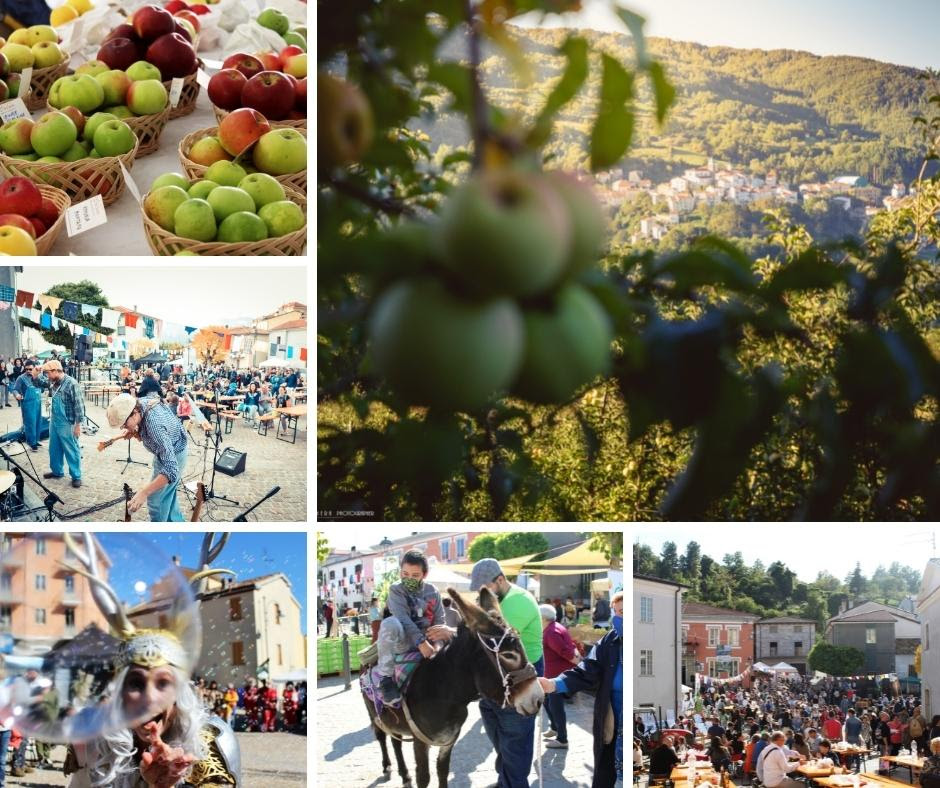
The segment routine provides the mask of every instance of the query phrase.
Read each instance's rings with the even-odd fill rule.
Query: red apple
[[[241,95],[244,86],[248,81],[244,74],[234,68],[225,68],[215,74],[210,78],[207,91],[210,101],[217,107],[230,111],[237,109],[242,106]]]
[[[286,64],[288,59],[296,55],[303,54],[304,50],[298,46],[294,45],[288,45],[280,51],[278,55],[280,66],[279,70],[283,70],[283,68]]]
[[[188,7],[181,10],[174,12],[172,16],[182,19],[187,19],[194,26],[197,33],[200,31],[200,23],[197,15],[191,12]]]
[[[39,219],[44,223],[47,228],[52,226],[59,217],[59,210],[51,200],[42,196],[41,208],[37,213],[35,218]]]
[[[38,238],[42,236],[46,232],[48,228],[46,224],[42,220],[37,217],[33,217],[28,220],[31,223],[35,233],[35,237]]]
[[[70,117],[76,125],[79,137],[81,137],[85,126],[86,118],[78,108],[73,106],[67,106],[59,110]]]
[[[128,38],[136,42],[138,39],[133,26],[126,23],[122,23],[111,30],[102,42],[111,40],[115,38]]]
[[[256,57],[242,53],[237,53],[230,56],[224,60],[222,65],[223,69],[230,68],[235,68],[249,79],[265,70],[260,60]]]
[[[255,109],[271,120],[279,120],[285,118],[294,106],[294,89],[291,80],[285,75],[279,72],[271,71],[263,71],[248,80],[242,91],[242,106]]]
[[[26,177],[16,176],[5,179],[0,185],[0,214],[18,214],[24,217],[36,215],[41,210],[43,198],[37,186]]]
[[[236,156],[253,144],[264,134],[271,130],[271,126],[263,115],[254,109],[246,108],[238,108],[224,118],[219,125],[219,139],[222,146],[230,155]]]
[[[164,4],[163,8],[169,12],[169,13],[174,14],[178,11],[187,9],[189,7],[186,3],[181,0],[170,0]]]
[[[174,28],[173,32],[181,36],[192,45],[193,43],[193,34],[179,21],[174,18]]]
[[[131,22],[137,35],[144,41],[152,42],[163,36],[173,32],[174,28],[173,17],[169,11],[154,5],[149,5],[138,8],[133,15]]]
[[[296,81],[295,90],[295,104],[294,109],[301,112],[306,116],[307,106],[307,77]]]
[[[160,71],[164,81],[174,78],[187,76],[195,72],[197,67],[196,55],[192,45],[177,33],[171,33],[161,37],[152,43],[147,50],[146,60],[156,66]]]
[[[266,52],[255,53],[253,56],[262,62],[263,66],[263,70],[281,71],[281,65],[280,60],[277,54],[273,52],[265,51]]]
[[[5,213],[0,216],[0,227],[5,226],[15,226],[20,228],[27,232],[34,239],[37,237],[36,230],[30,220],[23,215],[12,213]]]
[[[210,10],[207,5],[199,4],[189,5],[189,10],[199,15],[209,14]]]
[[[129,38],[114,38],[104,42],[97,54],[96,58],[106,64],[109,68],[124,71],[140,58],[137,44]]]
[[[306,118],[306,113],[295,109],[292,109],[288,114],[286,120],[302,120]]]

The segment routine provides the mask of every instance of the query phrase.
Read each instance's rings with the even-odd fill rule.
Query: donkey
[[[439,788],[447,787],[451,753],[466,719],[468,703],[483,697],[513,707],[520,715],[531,716],[538,714],[544,696],[533,665],[528,661],[518,634],[502,619],[496,597],[485,587],[480,590],[480,606],[465,602],[453,588],[446,589],[463,618],[454,638],[434,657],[419,664],[404,694],[404,706],[399,709],[383,708],[381,716],[377,718],[373,703],[364,695],[373,730],[382,750],[383,772],[387,775],[392,771],[385,737],[390,734],[399,772],[405,788],[412,785],[402,750],[403,737],[413,737],[418,788],[426,788],[430,784],[429,751],[431,746],[439,747],[436,765]]]

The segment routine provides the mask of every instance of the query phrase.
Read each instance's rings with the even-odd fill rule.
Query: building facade
[[[318,583],[321,598],[332,600],[340,612],[352,608],[359,610],[366,610],[376,583],[374,558],[378,555],[372,551],[360,552],[354,547],[349,550],[333,550],[324,562],[318,566]]]
[[[698,602],[685,601],[682,607],[682,682],[691,686],[694,680],[694,673],[703,673],[713,678],[726,678],[738,675],[754,662],[755,636],[755,624],[760,616],[744,612],[720,608]]]
[[[916,603],[916,609],[920,619],[921,635],[921,652],[920,669],[923,711],[927,719],[940,712],[940,640],[936,639],[940,636],[940,559],[934,558],[927,561]]]
[[[92,623],[107,633],[109,626],[91,596],[90,583],[84,577],[66,569],[60,562],[76,562],[60,534],[31,535],[8,532],[0,540],[0,631],[13,637],[13,654],[37,655],[45,653],[59,640],[72,638]],[[111,560],[98,541],[93,537],[97,551],[99,571],[105,580],[111,567]]]
[[[842,612],[827,622],[827,640],[836,645],[854,646],[865,654],[864,672],[869,673],[897,673],[899,677],[915,676],[914,656],[922,634],[918,615],[901,608],[870,601],[866,601]]]
[[[803,675],[807,674],[807,657],[815,642],[816,623],[814,620],[791,616],[762,618],[756,624],[755,660],[771,665],[783,661],[789,663]]]
[[[661,719],[673,721],[681,709],[682,697],[681,666],[682,650],[681,635],[682,593],[684,586],[678,583],[644,575],[633,574],[634,613],[633,617],[634,647],[633,661],[634,671],[634,707],[648,709]]]

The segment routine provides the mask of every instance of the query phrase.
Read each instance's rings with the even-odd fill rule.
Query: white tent
[[[784,662],[780,662],[775,665],[769,669],[775,673],[781,673],[785,674],[792,673],[798,673],[797,669],[787,663]]]
[[[767,673],[772,672],[771,667],[762,662],[757,662],[752,665],[752,670],[755,670]]]
[[[290,367],[292,363],[287,360],[275,357],[270,357],[258,365],[262,368],[283,367],[283,368]]]
[[[449,587],[453,587],[458,591],[470,591],[470,579],[449,569],[446,564],[437,564],[433,557],[429,562],[429,570],[426,580],[436,586],[441,593]]]

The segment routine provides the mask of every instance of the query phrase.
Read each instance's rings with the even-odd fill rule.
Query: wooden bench
[[[258,434],[263,436],[267,435],[268,428],[270,423],[279,418],[279,413],[272,411],[259,417]]]
[[[225,420],[225,434],[229,434],[232,430],[232,426],[239,417],[240,413],[236,411],[219,411],[217,416]]]

